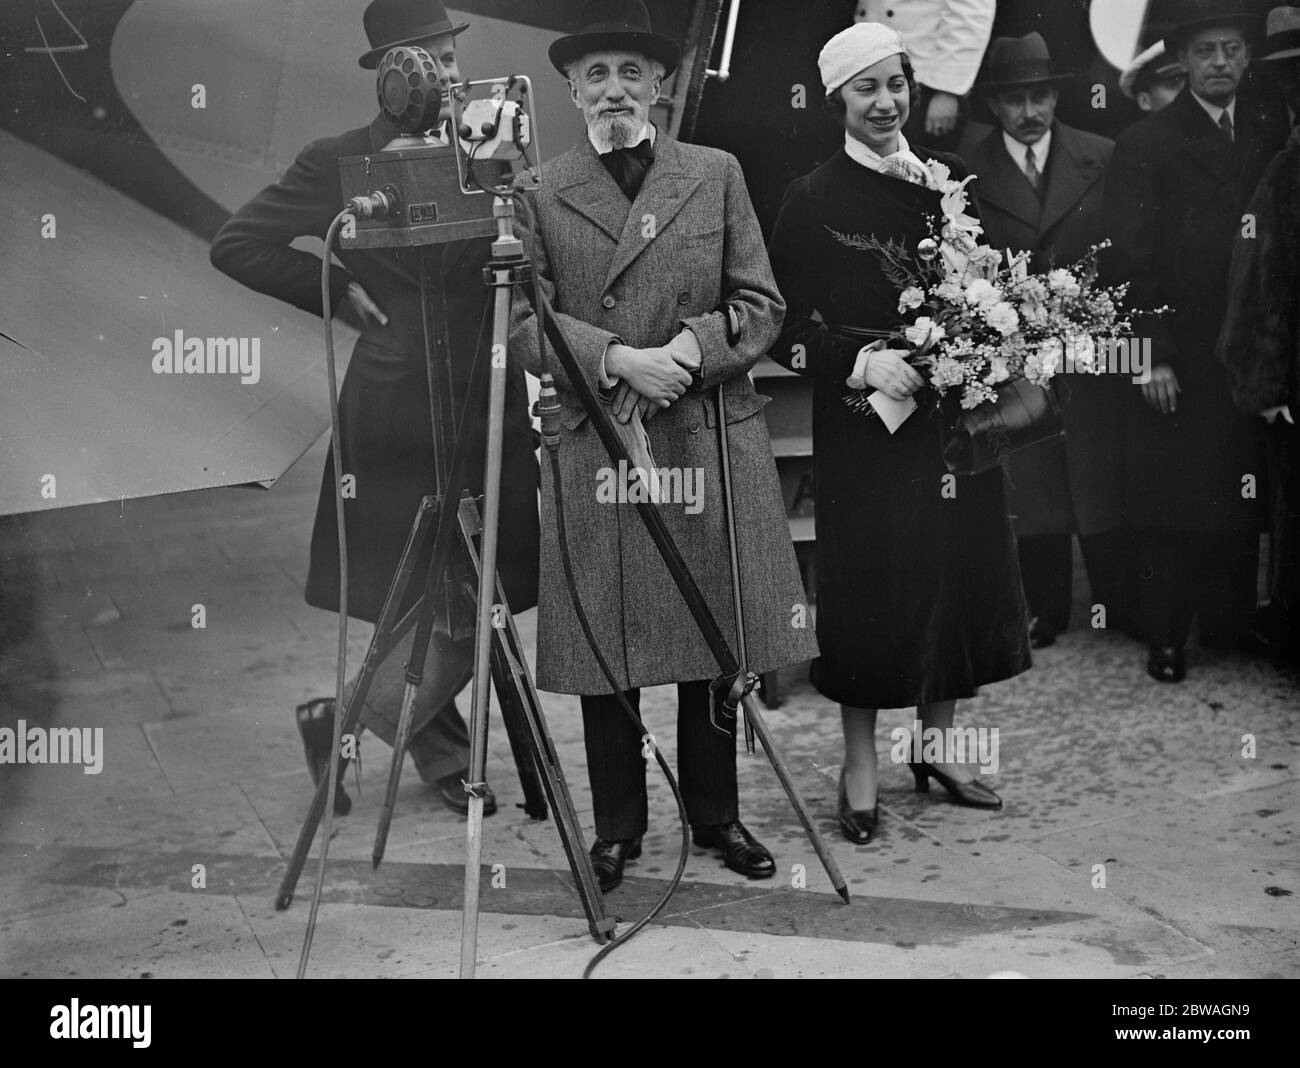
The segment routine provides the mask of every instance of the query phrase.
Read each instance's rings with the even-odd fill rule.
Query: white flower
[[[1031,254],[1026,250],[1014,255],[1011,250],[1006,249],[1006,261],[1012,280],[1017,283],[1025,282],[1028,278],[1028,267]]]
[[[965,299],[968,304],[982,308],[988,308],[1002,300],[1002,292],[987,279],[976,279],[970,283],[965,292]]]
[[[936,388],[941,390],[961,383],[965,377],[963,364],[959,360],[945,356],[936,360],[931,373],[931,382]]]
[[[978,381],[968,382],[961,397],[960,406],[964,409],[972,409],[987,401],[995,399],[997,395],[992,388]]]
[[[1049,272],[1047,278],[1048,284],[1053,293],[1069,298],[1080,296],[1081,290],[1079,282],[1070,271],[1063,269],[1056,269]]]
[[[960,303],[963,299],[963,290],[960,281],[954,277],[948,277],[935,288],[934,293],[940,300],[952,304]]]
[[[989,326],[996,330],[1004,337],[1009,336],[1020,329],[1020,317],[1014,308],[1008,302],[1000,301],[984,309],[984,317]]]
[[[1006,380],[1010,377],[1010,371],[1004,358],[996,356],[991,358],[989,373],[982,379],[986,385],[993,385]]]
[[[913,325],[906,328],[904,334],[906,340],[918,348],[922,347],[931,342],[937,342],[943,339],[946,335],[945,329],[928,317],[919,317]]]
[[[1043,341],[1037,350],[1028,356],[1025,363],[1025,374],[1028,379],[1038,385],[1044,385],[1060,368],[1064,347],[1060,339],[1053,337]]]
[[[1066,366],[1072,371],[1081,369],[1090,371],[1094,368],[1096,353],[1095,343],[1089,334],[1073,334],[1066,337],[1065,356]]]
[[[904,290],[900,296],[898,309],[900,313],[920,307],[924,301],[925,295],[924,291],[920,287],[912,286]]]
[[[951,177],[951,171],[949,167],[936,158],[932,158],[925,164],[928,170],[935,181],[936,188],[942,189],[944,185],[950,181]]]

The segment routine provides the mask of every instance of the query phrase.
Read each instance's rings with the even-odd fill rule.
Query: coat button
[[[615,307],[616,303],[616,298],[612,295],[608,294],[603,297],[602,302],[603,307],[607,309],[611,309]]]
[[[892,19],[895,13],[891,8],[886,11],[886,17]]]
[[[690,300],[690,295],[689,291],[683,290],[677,295],[677,300],[680,305],[687,305]]]
[[[699,423],[693,423],[687,426],[688,433],[693,434],[698,434],[701,428]]]

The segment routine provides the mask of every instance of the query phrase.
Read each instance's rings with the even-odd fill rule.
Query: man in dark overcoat
[[[1066,431],[1066,440],[1019,453],[1008,465],[1009,502],[1015,522],[1021,571],[1031,618],[1031,645],[1048,646],[1068,624],[1072,590],[1072,533],[1079,533],[1095,605],[1104,606],[1107,627],[1127,627],[1132,608],[1134,573],[1123,524],[1123,386],[1116,375],[1059,375],[1053,387],[1061,404]],[[995,249],[1032,252],[1032,271],[1071,266],[1104,237],[1104,174],[1115,145],[1108,139],[1067,126],[1054,118],[1061,87],[1072,79],[1054,70],[1045,40],[1036,32],[1022,38],[997,38],[989,49],[986,70],[976,89],[998,123],[966,161],[978,178],[973,185],[987,242]]]
[[[1273,109],[1236,92],[1249,61],[1248,40],[1255,20],[1217,1],[1180,4],[1172,13],[1166,43],[1188,71],[1189,87],[1170,105],[1127,129],[1119,139],[1107,179],[1107,230],[1115,244],[1107,260],[1109,281],[1131,280],[1130,303],[1141,308],[1172,307],[1167,317],[1143,317],[1136,329],[1151,340],[1151,380],[1131,389],[1127,405],[1128,457],[1126,496],[1128,520],[1138,529],[1140,621],[1149,645],[1148,672],[1159,681],[1179,681],[1185,676],[1184,649],[1193,616],[1199,616],[1201,645],[1210,648],[1241,648],[1257,640],[1253,622],[1260,525],[1259,488],[1264,472],[1259,421],[1235,410],[1225,368],[1215,359],[1215,345],[1226,309],[1227,275],[1234,239],[1248,222],[1243,216],[1264,167],[1281,146],[1286,132]]]
[[[1293,660],[1300,649],[1300,430],[1296,427],[1300,419],[1300,7],[1281,7],[1270,12],[1264,60],[1280,77],[1293,127],[1286,147],[1269,164],[1248,209],[1256,225],[1252,237],[1238,236],[1232,263],[1227,315],[1219,343],[1219,356],[1229,369],[1234,400],[1242,413],[1265,420],[1269,484],[1270,551],[1268,573],[1272,629],[1286,645],[1285,651]]]
[[[355,479],[344,496],[349,562],[349,616],[376,622],[422,497],[435,492],[435,466],[417,249],[350,249],[336,253],[343,266],[331,266],[331,309],[350,303],[365,323],[340,390],[340,441],[345,472]],[[290,247],[298,236],[321,238],[343,205],[338,159],[380,151],[398,132],[382,114],[368,125],[308,145],[278,183],[257,194],[224,225],[212,243],[211,263],[244,285],[320,315],[320,256]],[[442,802],[459,813],[468,808],[461,781],[468,762],[468,733],[453,700],[472,674],[473,640],[453,640],[441,618],[432,636],[424,681],[415,704],[410,749],[422,779],[435,787]],[[523,371],[516,369],[508,384],[499,569],[512,610],[535,605],[538,526],[536,499],[538,474]],[[434,246],[433,291],[442,288],[456,409],[461,409],[488,299],[479,271],[491,255],[488,240]],[[363,16],[371,48],[360,58],[361,67],[373,70],[385,52],[396,45],[420,45],[435,59],[443,89],[460,80],[454,38],[468,26],[451,22],[440,0],[373,0]],[[313,532],[306,599],[312,606],[338,611],[339,591],[334,467],[331,454],[326,459]],[[403,659],[394,649],[372,682],[360,723],[392,745],[404,683]],[[299,720],[314,777],[319,777],[331,743],[332,700],[320,699],[299,708]],[[469,413],[460,432],[483,441],[485,413]],[[421,594],[430,544],[419,560],[406,605]],[[481,492],[482,448],[476,445],[471,492]],[[495,799],[488,798],[484,812],[495,811]]]
[[[728,153],[678,142],[649,122],[649,109],[680,57],[677,43],[653,32],[641,0],[585,4],[581,32],[558,39],[549,50],[588,126],[582,143],[546,165],[543,187],[532,200],[537,272],[590,385],[611,397],[611,412],[645,439],[656,468],[697,484],[695,503],[667,497],[657,506],[733,650],[737,648],[721,469],[717,390],[722,387],[730,454],[749,669],[761,673],[817,655],[761,407],[747,372],[777,337],[784,311],[738,162]],[[559,459],[568,540],[575,562],[577,594],[616,677],[613,688],[599,668],[578,624],[564,576],[555,522],[557,485],[543,466],[541,581],[538,632],[538,683],[543,689],[580,695],[597,836],[591,855],[603,889],[617,886],[647,827],[646,744],[612,693],[616,687],[635,707],[641,687],[675,683],[678,688],[678,767],[695,843],[719,850],[727,866],[752,878],[774,874],[773,858],[738,819],[735,741],[710,726],[708,682],[720,671],[631,502],[634,485],[614,499],[601,491],[617,471],[552,353],[547,362],[564,403]],[[532,310],[521,304],[516,306],[511,341],[532,374],[543,373]]]

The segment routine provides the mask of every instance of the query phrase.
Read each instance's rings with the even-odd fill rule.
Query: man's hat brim
[[[663,63],[666,75],[673,74],[680,62],[680,48],[672,39],[656,33],[620,31],[573,34],[559,38],[549,46],[548,54],[555,69],[567,77],[567,66],[584,55],[598,52],[631,52],[644,55]]]
[[[1196,33],[1219,26],[1232,25],[1241,29],[1247,38],[1258,37],[1263,21],[1259,15],[1250,12],[1238,11],[1230,11],[1211,17],[1200,17],[1188,22],[1174,25],[1165,32],[1164,37],[1167,49],[1171,53],[1179,49]]]
[[[974,85],[973,91],[979,93],[983,92],[995,93],[1014,88],[1042,85],[1061,86],[1076,80],[1077,75],[1068,73],[1055,74],[1003,80],[979,82]]]
[[[375,70],[384,54],[393,48],[415,44],[427,38],[448,35],[454,36],[470,28],[468,23],[454,24],[447,22],[425,27],[411,35],[400,40],[393,41],[381,47],[372,49],[363,54],[358,61],[360,68]]]

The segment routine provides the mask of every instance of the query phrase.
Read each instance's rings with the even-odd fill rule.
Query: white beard
[[[597,116],[589,124],[593,140],[599,152],[604,153],[610,151],[629,147],[643,130],[645,123],[632,116]]]

